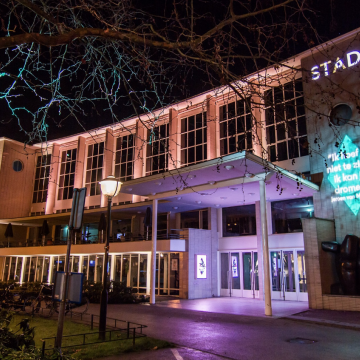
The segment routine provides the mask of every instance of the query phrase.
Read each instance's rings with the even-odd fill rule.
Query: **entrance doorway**
[[[287,249],[285,250],[274,250],[270,251],[271,281],[272,299],[281,300],[308,301],[307,287],[306,282],[305,259],[304,260],[305,254],[304,250]]]
[[[239,297],[258,298],[259,296],[258,258],[256,251],[236,251],[232,252],[220,252],[221,274],[221,296],[232,296]]]

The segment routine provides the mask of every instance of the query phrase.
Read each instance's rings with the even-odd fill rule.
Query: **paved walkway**
[[[216,298],[197,300],[169,300],[160,302],[155,305],[108,305],[108,316],[118,318],[148,325],[144,332],[149,336],[173,342],[179,347],[172,349],[165,349],[146,352],[121,355],[121,359],[128,360],[138,359],[155,360],[172,360],[203,359],[216,360],[220,359],[247,360],[273,360],[311,360],[315,359],[338,360],[358,360],[360,352],[360,331],[353,331],[357,324],[355,318],[360,319],[359,313],[327,312],[313,312],[307,309],[307,304],[303,303],[273,301],[274,316],[268,318],[263,315],[264,309],[262,301],[256,300],[233,298]],[[340,320],[353,319],[353,328],[340,328],[324,323],[311,323],[316,319],[323,321],[335,321]],[[88,311],[98,315],[99,305],[91,304]],[[105,360],[114,360],[120,358],[116,356]],[[304,339],[311,340],[309,344],[304,343]],[[296,318],[302,318],[301,322]]]
[[[188,310],[200,311],[216,313],[230,314],[265,317],[265,305],[263,300],[256,299],[229,297],[221,297],[217,298],[199,299],[193,300],[177,299],[157,302],[155,305],[145,304],[143,306],[154,306]],[[307,302],[272,300],[273,317],[285,317],[305,311],[309,309]]]

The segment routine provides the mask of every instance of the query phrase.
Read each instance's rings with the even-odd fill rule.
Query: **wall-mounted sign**
[[[237,278],[239,276],[238,273],[238,260],[236,256],[231,256],[231,262],[232,272],[232,276],[233,278]]]
[[[195,255],[195,270],[196,278],[199,279],[205,279],[206,277],[206,255]]]
[[[346,135],[341,143],[339,152],[330,154],[329,153],[328,158],[331,164],[327,169],[328,179],[334,188],[334,193],[331,197],[331,202],[337,202],[344,201],[356,217],[360,209],[360,171],[359,148],[354,144],[350,138]]]
[[[338,57],[334,62],[330,60],[315,66],[311,67],[312,80],[317,80],[323,76],[329,76],[330,73],[335,73],[339,70],[343,70],[351,67],[357,65],[360,61],[360,51],[351,51],[346,53],[343,59]]]

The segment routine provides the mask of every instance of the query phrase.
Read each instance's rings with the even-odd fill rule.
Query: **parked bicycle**
[[[52,285],[41,284],[40,290],[38,296],[30,296],[26,299],[24,309],[26,313],[31,314],[38,314],[45,317],[50,317],[53,313],[55,311],[52,297],[53,287]]]
[[[19,293],[14,293],[10,290],[13,290],[15,286],[14,284],[11,284],[5,288],[0,294],[0,304],[1,308],[4,308],[12,310],[21,310],[24,306],[24,298],[23,294]]]
[[[25,306],[24,308],[26,313],[31,314],[38,314],[45,317],[51,317],[55,311],[58,314],[60,306],[60,302],[54,301],[52,297],[53,291],[53,285],[41,284],[40,293],[36,296],[31,296],[26,299]],[[65,314],[71,311],[75,313],[84,313],[88,310],[89,301],[87,297],[83,295],[81,304],[77,304],[68,302],[66,303]],[[80,308],[78,310],[74,311],[76,308]]]

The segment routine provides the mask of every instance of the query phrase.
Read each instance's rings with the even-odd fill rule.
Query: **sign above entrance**
[[[312,80],[317,80],[323,76],[329,76],[330,73],[335,73],[340,70],[344,70],[353,66],[357,65],[360,61],[360,51],[350,51],[342,58],[338,57],[334,62],[330,60],[315,66],[311,67]]]
[[[331,202],[337,202],[344,201],[356,217],[360,209],[360,171],[359,148],[354,144],[350,138],[346,135],[343,140],[340,146],[340,152],[329,154],[328,158],[332,165],[327,168],[328,179],[334,188],[334,196],[331,197]]]

